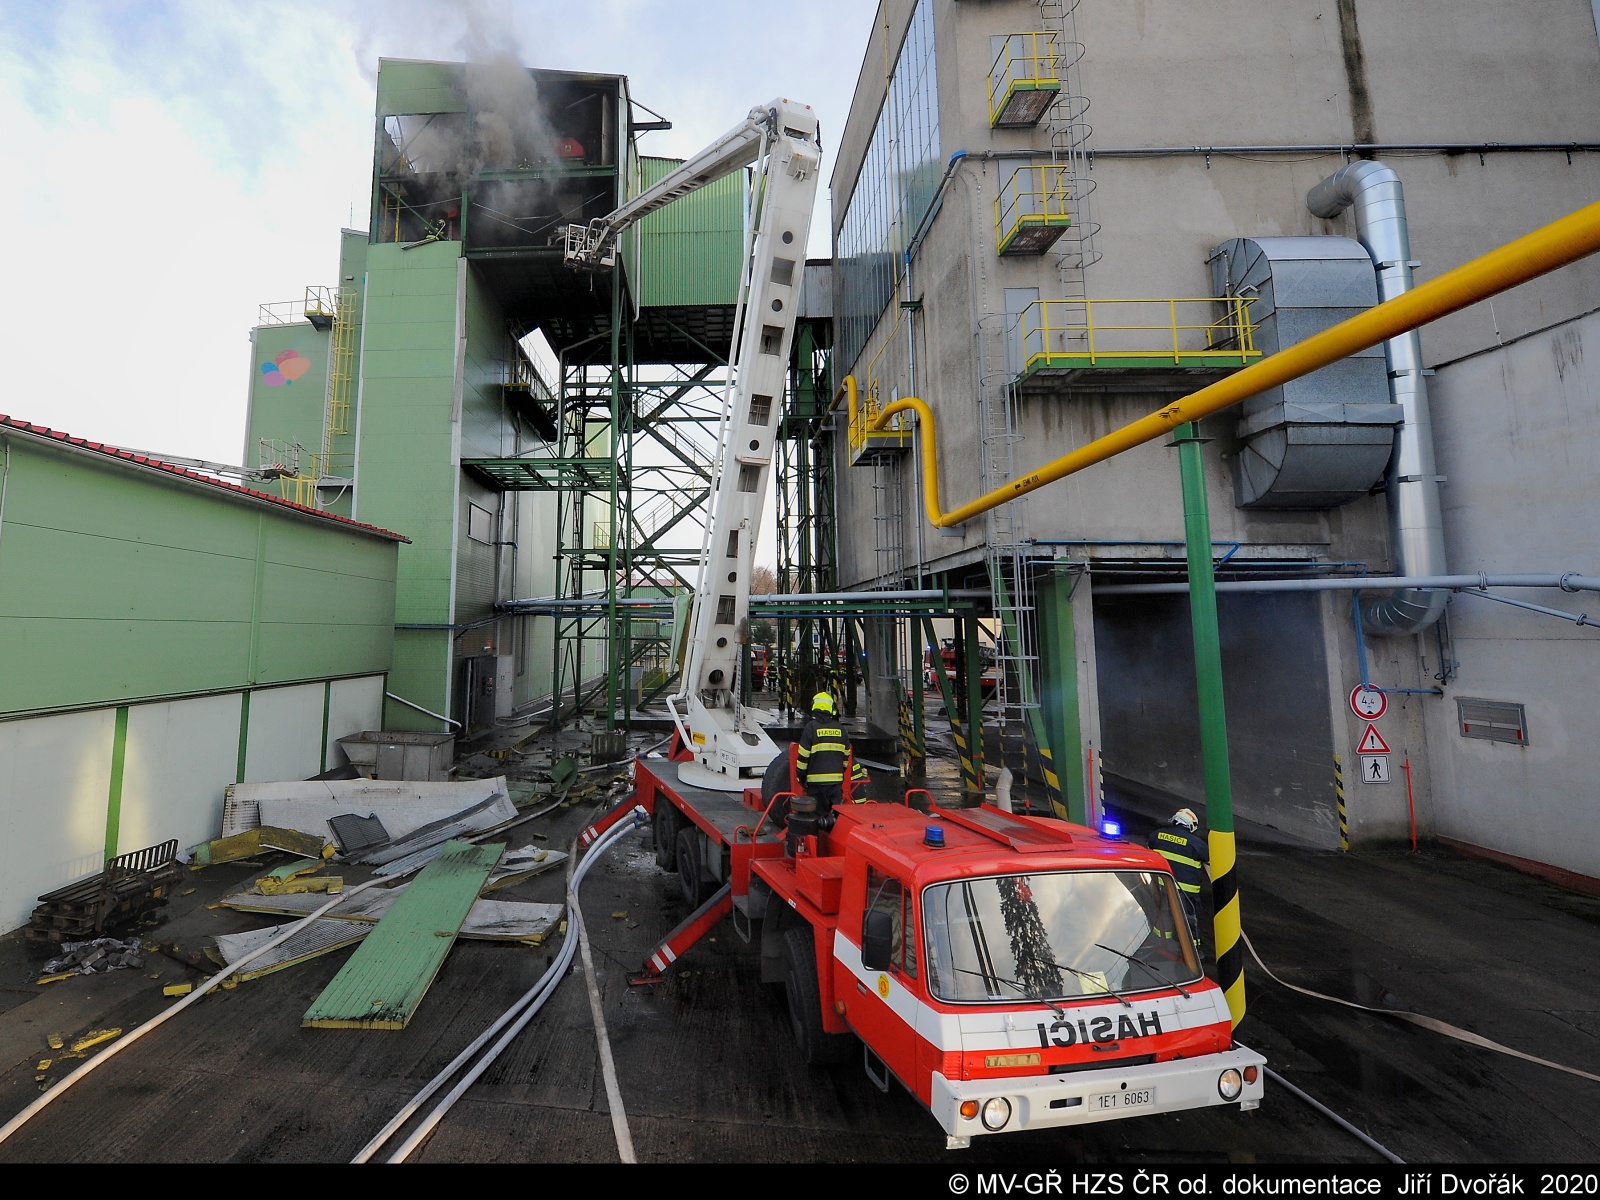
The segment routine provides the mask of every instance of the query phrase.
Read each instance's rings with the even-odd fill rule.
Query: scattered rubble
[[[104,938],[62,943],[62,955],[48,961],[43,968],[44,977],[64,978],[80,974],[93,974],[118,969],[143,967],[145,956],[139,937],[124,939]]]

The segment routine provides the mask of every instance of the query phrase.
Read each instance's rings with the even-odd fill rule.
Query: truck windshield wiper
[[[978,976],[984,980],[987,992],[990,981],[1010,987],[1019,993],[1023,998],[1036,1001],[1044,1004],[1061,1019],[1066,1020],[1065,1009],[1056,1001],[1043,997],[1029,995],[1026,987],[1017,981],[995,975],[987,975],[982,972],[969,969],[955,968],[958,973]],[[990,992],[991,998],[995,994]]]
[[[1093,943],[1096,947],[1107,951],[1143,968],[1163,986],[1170,986],[1178,990],[1185,999],[1190,998],[1190,993],[1183,985],[1167,979],[1154,967],[1141,957],[1098,943]]]

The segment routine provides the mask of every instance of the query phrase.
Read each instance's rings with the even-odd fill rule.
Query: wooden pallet
[[[93,938],[116,926],[129,924],[167,902],[174,887],[182,879],[182,866],[176,861],[177,840],[172,840],[110,859],[104,871],[41,896],[23,936],[30,940],[59,943]]]

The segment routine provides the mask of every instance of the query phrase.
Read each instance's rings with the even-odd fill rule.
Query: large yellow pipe
[[[1284,350],[1104,436],[946,514],[940,508],[935,423],[931,408],[919,398],[905,397],[886,405],[869,428],[880,432],[897,412],[915,411],[919,419],[926,511],[932,525],[942,528],[960,524],[995,507],[1167,433],[1179,425],[1199,419],[1575,261],[1600,250],[1600,205],[1599,201]],[[845,389],[854,415],[855,381],[847,376]]]

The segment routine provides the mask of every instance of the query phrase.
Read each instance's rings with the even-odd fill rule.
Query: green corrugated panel
[[[703,188],[641,220],[638,284],[641,304],[648,306],[729,305],[737,303],[738,275],[743,243],[746,173],[741,171]],[[678,160],[646,157],[640,159],[644,187],[651,186],[680,164]]]
[[[452,840],[401,894],[370,934],[304,1014],[302,1027],[404,1029],[442,964],[485,881],[505,848],[504,842],[478,846]]]
[[[379,115],[466,111],[466,105],[461,93],[462,64],[424,61],[380,59],[377,89],[377,111]]]

